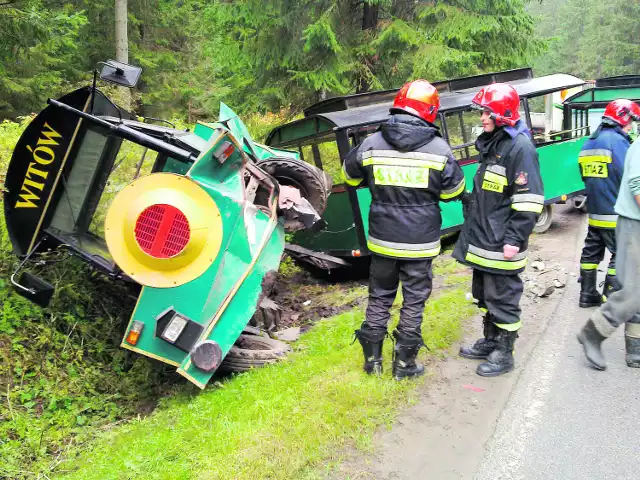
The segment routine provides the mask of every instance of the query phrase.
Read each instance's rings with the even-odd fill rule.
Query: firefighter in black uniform
[[[526,127],[519,114],[520,99],[514,88],[507,84],[496,83],[483,88],[473,99],[473,105],[482,111],[481,118],[484,132],[477,138],[476,147],[480,155],[479,166],[474,181],[471,203],[465,216],[465,221],[453,255],[459,261],[473,268],[472,293],[486,313],[484,319],[484,337],[471,346],[461,348],[460,355],[466,358],[487,360],[478,366],[477,373],[482,376],[497,376],[509,371],[514,367],[513,348],[521,323],[519,302],[524,289],[519,274],[526,266],[528,239],[544,206],[544,196],[537,152]]]
[[[632,129],[634,120],[639,120],[640,107],[626,98],[613,101],[607,105],[600,125],[583,146],[579,155],[580,172],[586,188],[589,225],[580,263],[581,291],[578,305],[583,308],[598,306],[612,293],[621,288],[616,276],[615,260],[616,256],[616,246],[615,231],[618,217],[614,209],[620,187],[626,155],[631,143],[629,134]],[[602,294],[597,290],[597,268],[604,258],[605,248],[612,252]]]
[[[416,356],[423,343],[421,328],[425,303],[431,293],[432,281],[431,260],[440,253],[441,217],[439,202],[457,199],[465,192],[464,176],[449,147],[434,124],[439,108],[438,91],[428,81],[418,80],[406,84],[399,92],[390,111],[391,117],[380,129],[347,155],[344,162],[343,171],[347,184],[357,187],[363,180],[371,190],[372,202],[370,207],[368,245],[371,255],[369,298],[365,320],[355,334],[362,346],[365,359],[364,369],[367,373],[380,375],[382,371],[382,349],[392,306],[397,293],[398,285],[402,281],[403,303],[397,328],[393,333],[396,341],[392,370],[395,380],[424,374],[424,367],[416,362]]]

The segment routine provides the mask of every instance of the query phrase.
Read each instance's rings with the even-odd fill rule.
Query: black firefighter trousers
[[[382,335],[387,332],[387,327],[390,317],[390,309],[396,297],[399,283],[402,282],[403,303],[397,328],[400,334],[408,339],[421,339],[421,329],[425,304],[432,291],[432,259],[396,259],[372,254],[369,281],[369,298],[365,320],[360,328],[374,335],[378,334]]]
[[[589,226],[580,261],[581,265],[581,269],[588,270],[596,270],[604,258],[605,254],[605,248],[612,252],[607,274],[616,276],[616,234],[615,229],[600,228]]]
[[[520,316],[521,310],[519,303],[523,292],[523,282],[518,274],[499,274],[491,273],[476,269],[473,269],[472,286],[472,296],[477,299],[479,307],[488,311],[491,316],[491,321],[500,328],[507,330],[514,331],[519,329],[521,324]]]

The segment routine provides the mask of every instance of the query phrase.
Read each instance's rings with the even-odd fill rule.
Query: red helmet
[[[396,96],[391,110],[401,110],[405,112],[419,117],[431,123],[435,121],[440,106],[439,95],[435,87],[425,80],[415,80],[404,85],[400,90]]]
[[[491,111],[491,116],[497,126],[503,126],[505,125],[514,126],[520,118],[519,108],[520,104],[520,99],[518,93],[511,85],[502,83],[494,83],[481,89],[472,100],[472,104],[477,108]]]
[[[604,118],[614,121],[622,127],[625,127],[633,121],[640,121],[640,106],[636,103],[627,99],[618,99],[609,103],[606,108],[603,117]]]

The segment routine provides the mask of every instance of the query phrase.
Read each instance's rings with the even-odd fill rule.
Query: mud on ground
[[[330,281],[318,278],[285,260],[282,267],[265,290],[266,295],[279,309],[277,313],[268,311],[276,307],[268,302],[266,315],[254,317],[252,323],[268,331],[278,331],[297,326],[304,332],[320,319],[331,317],[355,308],[365,308],[367,303],[368,289],[368,279],[341,281]],[[444,289],[452,288],[469,280],[470,270],[456,263],[448,251],[434,260],[433,267],[434,273],[433,296]]]

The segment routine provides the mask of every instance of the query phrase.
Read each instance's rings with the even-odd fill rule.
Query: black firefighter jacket
[[[537,152],[522,121],[517,123],[516,127],[499,128],[491,134],[483,133],[477,138],[476,145],[480,155],[479,167],[474,178],[472,201],[453,255],[459,261],[474,268],[492,273],[505,274],[519,274],[525,267],[527,260],[528,239],[544,206],[544,194]],[[518,246],[521,250],[516,256],[508,260],[504,258],[503,249],[505,244]]]
[[[360,146],[348,153],[343,165],[343,171],[347,184],[355,186],[364,180],[370,188],[372,199],[369,215],[368,247],[371,252],[383,256],[405,259],[422,259],[436,256],[440,253],[441,217],[439,201],[450,201],[458,198],[465,190],[464,176],[448,145],[436,127],[416,117],[400,114],[391,116],[390,120],[381,126],[380,130],[364,140]]]

